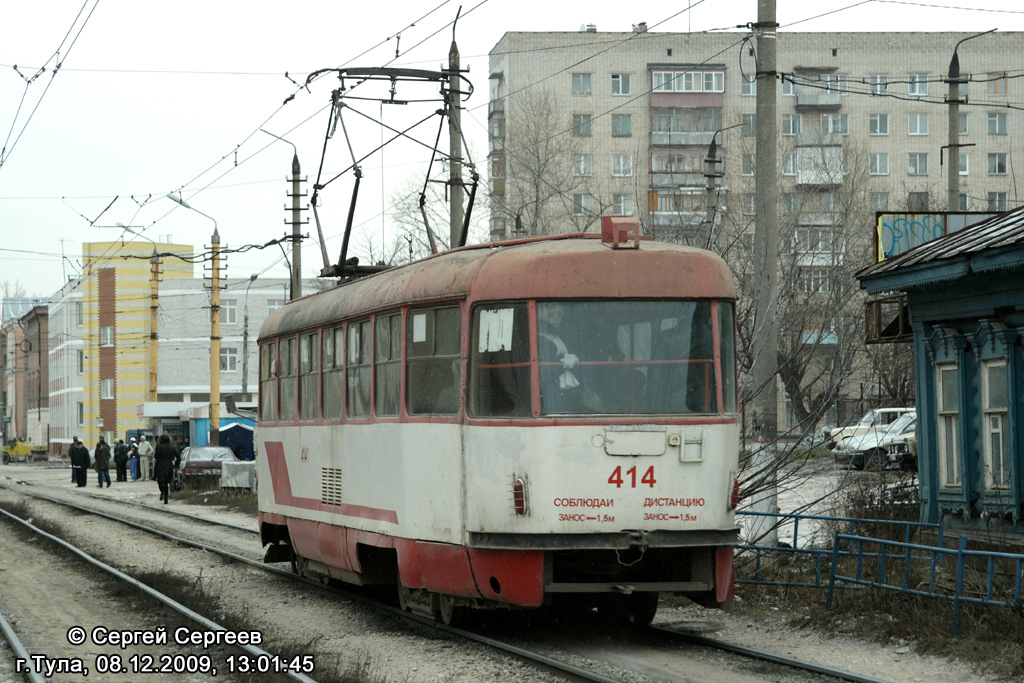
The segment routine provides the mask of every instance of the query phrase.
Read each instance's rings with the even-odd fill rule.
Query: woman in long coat
[[[160,494],[160,498],[166,505],[169,501],[169,486],[174,476],[174,472],[179,463],[179,455],[177,450],[170,442],[168,434],[162,434],[154,453],[154,476],[158,483]]]

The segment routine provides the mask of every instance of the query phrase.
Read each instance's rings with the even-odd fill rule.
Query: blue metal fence
[[[925,523],[795,514],[740,512],[744,516],[776,518],[776,530],[792,525],[792,546],[763,546],[753,543],[737,546],[742,551],[754,553],[754,572],[745,577],[737,576],[736,583],[821,588],[827,588],[827,607],[832,608],[836,588],[874,588],[951,601],[955,607],[953,635],[959,635],[963,603],[1023,609],[1024,555],[967,549],[967,537],[960,536],[957,550],[943,547],[944,530],[941,525]],[[806,524],[837,524],[848,529],[848,534],[837,530],[832,537],[830,547],[815,547],[813,537],[801,545],[799,528],[802,521]],[[806,575],[807,563],[813,563],[813,578],[788,581],[768,578],[764,572],[766,565],[796,558],[799,570],[796,575]],[[868,537],[857,531],[880,527],[901,529],[902,541]],[[955,587],[940,581],[943,566],[950,567],[956,566]],[[934,533],[937,545],[911,542],[914,535],[926,531]],[[916,575],[912,568],[927,569],[928,580],[911,584]],[[967,577],[970,570],[977,577],[969,584]],[[980,580],[982,571],[975,567],[984,565],[984,581]],[[1001,572],[996,566],[1000,561],[1004,566]]]

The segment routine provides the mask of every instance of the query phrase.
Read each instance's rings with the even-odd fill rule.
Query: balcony
[[[682,146],[709,146],[716,131],[702,132],[673,132],[653,131],[651,134],[651,146],[675,145]]]
[[[703,211],[693,211],[665,212],[655,211],[650,213],[651,224],[656,227],[682,227],[691,228],[699,226],[705,219],[706,213]]]
[[[702,173],[676,171],[677,172],[659,171],[652,171],[650,174],[650,187],[652,188],[698,187],[703,189],[706,184],[706,181]]]
[[[798,147],[818,147],[841,146],[844,136],[840,133],[831,133],[807,132],[798,134],[795,138],[795,145]]]
[[[807,93],[802,91],[797,94],[796,110],[838,110],[841,106],[841,94],[837,92],[828,92],[823,90],[809,89]]]
[[[846,165],[844,151],[841,147],[801,147],[797,149],[796,166],[796,184],[803,188],[830,187],[841,185],[844,180]]]

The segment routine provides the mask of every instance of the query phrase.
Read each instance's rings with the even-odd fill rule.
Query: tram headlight
[[[518,477],[513,480],[512,490],[513,494],[513,503],[514,509],[517,515],[526,515],[528,504],[527,498],[526,485],[524,479]]]

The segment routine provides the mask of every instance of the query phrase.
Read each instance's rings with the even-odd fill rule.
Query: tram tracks
[[[398,618],[460,638],[467,639],[497,650],[537,668],[554,674],[566,680],[612,682],[618,680],[555,658],[522,647],[475,632],[448,627],[421,616],[404,612],[395,607],[345,589],[324,585],[316,581],[296,576],[292,572],[264,564],[258,559],[175,534],[99,510],[49,496],[40,492],[0,485],[0,487],[54,504],[71,507],[87,514],[94,514],[179,544],[193,547],[292,581],[297,581],[371,606],[375,609],[388,611]],[[651,633],[659,633],[658,637],[730,652],[740,656],[772,662],[774,666],[784,666],[794,671],[810,672],[834,680],[853,681],[859,683],[880,683],[878,679],[863,676],[739,646],[662,627],[651,627]],[[85,493],[88,498],[137,506],[159,515],[175,513],[180,516],[187,513]],[[187,515],[208,525],[229,529],[234,533],[253,534],[254,530],[204,518]]]

